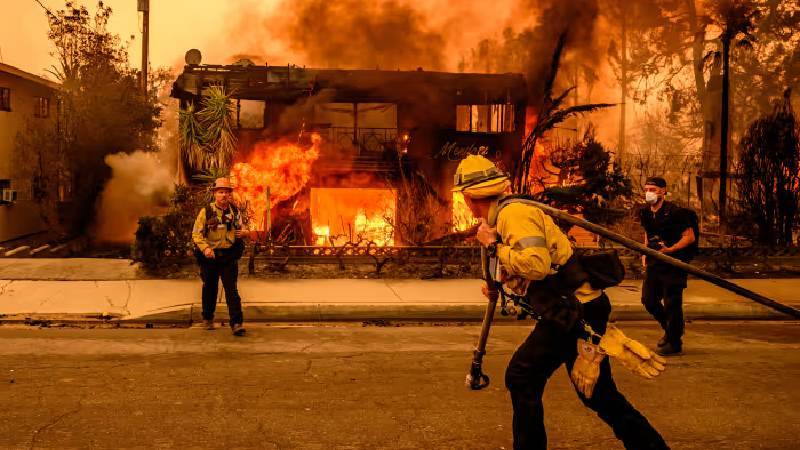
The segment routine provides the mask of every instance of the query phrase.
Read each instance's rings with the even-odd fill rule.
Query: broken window
[[[338,146],[357,146],[359,150],[372,151],[380,151],[389,143],[395,142],[397,135],[397,105],[388,103],[327,103],[315,105],[314,113],[314,123],[318,128],[327,129],[327,140]]]
[[[260,129],[264,128],[265,102],[261,100],[252,100],[240,99],[237,101],[238,115],[238,124],[239,128],[250,129]]]
[[[511,104],[493,104],[489,105],[456,105],[456,130],[459,131],[479,133],[491,133],[510,132],[514,131],[514,106]]]
[[[361,149],[372,152],[377,152],[383,150],[387,143],[394,142],[397,136],[397,107],[395,104],[381,103],[361,103],[356,105],[357,115],[357,119],[356,123],[358,140]]]
[[[355,117],[355,105],[351,103],[325,103],[314,105],[314,125],[319,128],[322,133],[326,133],[326,141],[337,147],[343,148],[354,147]]]
[[[0,111],[11,111],[10,94],[11,92],[9,88],[0,87]]]
[[[39,118],[45,118],[49,117],[50,107],[50,99],[45,97],[37,97],[35,105],[34,117]]]

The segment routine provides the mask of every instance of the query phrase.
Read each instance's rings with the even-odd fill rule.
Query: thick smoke
[[[456,2],[444,0],[345,0],[334,2],[323,0],[282,0],[276,5],[269,7],[254,0],[227,20],[231,24],[225,47],[227,54],[215,47],[212,57],[218,62],[230,63],[245,56],[258,64],[282,65],[288,63],[313,67],[353,69],[413,70],[420,67],[426,70],[456,71],[458,59],[481,39],[517,21],[515,14],[518,0],[463,0]]]
[[[297,124],[302,122],[304,117],[309,117],[312,113],[317,105],[326,104],[332,100],[334,94],[332,91],[324,90],[312,96],[301,100],[285,109],[280,116],[274,131],[280,136],[284,135],[290,131],[295,131]]]
[[[100,199],[97,217],[95,239],[101,242],[130,242],[134,239],[139,217],[158,214],[167,205],[174,188],[173,175],[169,165],[164,164],[156,153],[138,151],[131,154],[118,153],[105,157],[106,164],[112,169],[112,178],[107,182]]]
[[[380,2],[368,2],[361,0],[342,0],[334,2],[326,0],[290,0],[286,5],[292,19],[285,34],[291,42],[291,49],[305,54],[309,61],[321,63],[328,67],[346,67],[394,69],[398,68],[409,69],[419,66],[434,69],[442,69],[445,41],[443,35],[429,28],[426,18],[411,6],[394,1]]]
[[[520,0],[517,6],[521,18],[520,23],[530,22],[530,25],[518,28],[508,27],[496,36],[490,36],[480,41],[478,45],[470,51],[469,58],[464,64],[464,68],[484,72],[514,72],[526,74],[529,92],[529,104],[537,106],[541,103],[545,80],[551,69],[553,52],[562,33],[566,36],[565,53],[562,57],[562,62],[569,60],[572,66],[590,70],[596,69],[600,62],[600,55],[605,54],[598,46],[595,34],[599,13],[598,0],[574,1],[567,2],[555,0]]]
[[[233,42],[237,56],[244,55],[258,63],[283,64],[288,62],[315,67],[359,69],[411,70],[421,67],[432,70],[444,69],[446,38],[412,2],[394,1],[342,0],[334,2],[326,0],[283,0],[268,12],[256,7],[244,8],[249,12],[233,17],[231,36],[239,36]]]
[[[560,34],[566,32],[569,55],[587,67],[595,67],[606,52],[599,48],[595,37],[599,12],[598,0],[567,1],[551,0],[511,0],[450,2],[442,0],[407,1],[403,0],[344,0],[336,2],[325,0],[282,0],[277,6],[266,11],[255,4],[231,19],[231,52],[226,57],[228,63],[245,56],[257,63],[284,64],[288,62],[315,67],[355,69],[413,70],[419,67],[429,70],[523,73],[528,77],[532,93],[541,93],[541,84],[549,69],[552,53]]]

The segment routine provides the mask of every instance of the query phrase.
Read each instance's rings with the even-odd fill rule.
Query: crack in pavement
[[[399,295],[389,283],[387,279],[386,281],[384,278],[384,283],[389,290],[393,293],[396,298],[402,302],[403,300]]]
[[[1,296],[5,294],[6,290],[15,280],[9,280],[9,281],[1,286],[0,287],[0,296]]]
[[[43,306],[51,300],[55,295],[55,294],[48,296],[41,300],[39,304],[39,308],[43,307]]]
[[[128,317],[131,315],[128,305],[132,297],[132,288],[131,284],[129,280],[124,280],[128,290],[127,297],[123,306],[122,305],[122,309]]]
[[[72,410],[66,412],[62,414],[57,417],[52,421],[44,425],[33,431],[31,438],[30,448],[31,450],[35,448],[37,439],[42,433],[58,424],[60,422],[69,416],[77,414],[82,409],[84,397],[81,397],[76,408]]]
[[[108,304],[112,308],[117,308],[121,309],[123,313],[127,316],[131,315],[128,305],[132,297],[132,287],[129,280],[123,280],[127,287],[127,296],[124,303],[120,306],[115,305],[111,297],[107,295],[104,295],[104,298]],[[98,283],[95,281],[96,287]]]
[[[310,343],[299,350],[299,353],[305,353],[307,350],[315,345],[315,343]]]

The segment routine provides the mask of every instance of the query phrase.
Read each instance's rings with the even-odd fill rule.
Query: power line
[[[49,14],[53,14],[51,10],[44,5],[40,0],[34,0],[35,2]]]

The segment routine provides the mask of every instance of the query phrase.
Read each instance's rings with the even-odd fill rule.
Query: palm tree
[[[230,167],[236,147],[236,139],[234,130],[232,101],[230,95],[226,94],[221,86],[212,86],[203,93],[200,110],[195,110],[194,104],[189,104],[180,111],[180,126],[181,148],[183,156],[191,170],[203,172],[212,169],[216,170],[227,171]]]
[[[536,124],[526,138],[521,151],[521,160],[516,169],[513,186],[513,192],[526,194],[530,193],[530,183],[529,176],[534,156],[536,143],[546,132],[567,119],[574,116],[613,106],[613,104],[595,104],[577,105],[569,107],[563,107],[566,98],[575,88],[574,86],[567,89],[555,98],[552,97],[556,77],[560,68],[561,58],[566,44],[567,32],[563,32],[560,36],[552,57],[550,69],[544,84],[543,101],[538,110]]]

